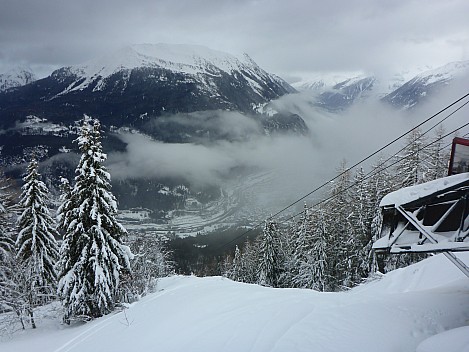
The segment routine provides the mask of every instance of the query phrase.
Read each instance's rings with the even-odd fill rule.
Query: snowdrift
[[[160,280],[158,291],[144,298],[124,311],[88,323],[69,326],[62,325],[59,318],[45,318],[38,322],[39,328],[16,333],[0,342],[0,350],[20,352],[32,350],[62,352],[91,351],[192,351],[309,351],[408,351],[433,352],[434,343],[429,338],[445,346],[444,351],[456,351],[468,341],[461,329],[466,332],[469,319],[469,280],[441,254],[412,266],[389,273],[381,279],[342,293],[321,293],[309,290],[291,289],[274,289],[234,282],[220,277],[203,278],[176,276]],[[469,264],[469,253],[459,253],[459,257]]]

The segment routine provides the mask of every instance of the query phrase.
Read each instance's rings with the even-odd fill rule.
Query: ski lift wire
[[[316,207],[334,198],[348,190],[361,182],[370,178],[376,174],[398,164],[403,161],[419,152],[424,149],[427,148],[449,136],[459,130],[469,126],[469,122],[437,139],[426,145],[414,152],[390,164],[383,168],[373,170],[364,175],[363,179],[359,181],[354,182],[348,187],[340,191],[339,192],[324,199],[311,206],[309,209]],[[301,214],[305,212],[303,210],[290,217],[279,222],[279,223],[284,224]],[[388,161],[392,158],[388,158],[376,167],[378,168],[389,162]],[[446,149],[450,144],[439,149],[439,151]],[[468,132],[465,136],[469,135]],[[393,157],[397,155],[396,153]]]
[[[363,163],[398,141],[410,133],[449,109],[465,99],[465,98],[469,97],[469,93],[466,94],[440,110],[423,121],[406,132],[397,137],[371,154],[370,154],[328,181],[325,182],[300,198],[291,203],[272,215],[271,215],[264,220],[259,222],[249,229],[231,240],[219,246],[220,249],[232,243],[245,236],[256,229],[264,223],[274,218],[288,209],[326,186],[357,166]],[[432,129],[440,123],[451,116],[469,103],[469,100],[446,117],[436,125],[429,128]],[[466,127],[469,123],[460,128]],[[303,212],[296,215],[297,216]]]

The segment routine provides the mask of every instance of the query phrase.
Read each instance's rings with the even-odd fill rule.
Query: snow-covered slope
[[[114,74],[124,71],[123,79],[128,82],[132,70],[142,68],[160,69],[188,76],[202,77],[207,76],[221,76],[222,72],[231,75],[240,75],[247,81],[249,86],[256,92],[262,95],[265,88],[261,82],[270,81],[277,84],[282,82],[279,78],[269,74],[263,70],[246,54],[240,58],[236,56],[202,46],[194,45],[154,44],[140,44],[125,47],[119,50],[88,62],[82,65],[67,67],[65,71],[77,77],[60,95],[77,90],[82,90],[93,84],[93,91],[105,89],[107,84],[107,78]],[[216,94],[216,88],[210,80],[206,80],[205,90]],[[168,79],[163,75],[154,78],[163,82]]]
[[[306,351],[310,352],[355,351],[408,352],[427,351],[425,340],[437,334],[466,325],[469,318],[468,296],[469,292],[469,280],[441,254],[412,266],[386,274],[382,279],[342,293],[319,293],[311,290],[291,289],[274,289],[239,283],[218,277],[201,278],[176,276],[160,280],[157,293],[149,295],[122,312],[101,318],[83,325],[65,326],[60,324],[60,319],[51,317],[51,311],[38,322],[38,329],[17,332],[0,342],[0,351],[5,352],[53,351],[57,352],[94,351],[189,351],[193,352],[226,351]],[[458,330],[453,330],[452,337],[439,336],[438,342],[445,340],[444,352],[453,352],[467,340]],[[468,264],[469,254],[458,254]]]
[[[280,78],[263,70],[247,55],[236,56],[200,46],[188,45],[150,44],[128,46],[80,65],[63,67],[55,71],[51,75],[29,85],[0,93],[0,106],[3,113],[0,126],[7,128],[14,126],[18,119],[24,118],[24,112],[58,123],[73,123],[85,113],[101,119],[103,125],[139,127],[146,124],[150,119],[163,115],[221,110],[240,111],[247,114],[252,114],[254,105],[266,103],[296,90]],[[21,100],[21,106],[17,103]]]
[[[408,109],[414,107],[424,98],[439,91],[444,87],[450,84],[452,80],[469,75],[469,61],[462,61],[458,62],[453,62],[433,70],[429,70],[419,74],[382,99],[397,107]]]
[[[326,74],[320,73],[304,78],[299,81],[292,83],[292,86],[299,91],[322,91],[326,89],[330,89],[334,86],[340,83],[348,80],[352,77],[358,77],[363,75],[357,72],[342,72],[340,73],[334,73]]]
[[[30,68],[21,66],[19,66],[10,70],[3,74],[0,74],[0,91],[4,91],[10,88],[22,86],[28,84],[37,80],[37,78]]]
[[[340,111],[363,99],[382,100],[389,103],[398,108],[409,109],[434,94],[451,85],[452,81],[460,78],[469,77],[469,61],[461,61],[447,64],[436,69],[418,68],[412,71],[401,71],[393,74],[377,75],[349,74],[345,73],[337,74],[321,74],[293,83],[292,86],[299,91],[306,92],[313,92],[315,95],[313,103],[330,111]]]
[[[350,78],[335,85],[330,89],[326,90],[318,96],[318,100],[316,105],[332,111],[341,110],[350,106],[358,99],[366,97],[373,88],[376,78],[372,76],[359,76]]]

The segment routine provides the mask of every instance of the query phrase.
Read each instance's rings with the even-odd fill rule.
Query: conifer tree
[[[0,175],[0,264],[2,259],[7,257],[13,252],[14,242],[11,237],[11,235],[13,224],[11,220],[12,218],[12,208],[13,204],[12,200],[12,196],[9,189],[9,182],[1,172]],[[1,271],[4,265],[0,265],[0,273]]]
[[[234,256],[231,269],[230,272],[230,279],[241,282],[243,281],[242,274],[242,269],[243,271],[242,264],[242,259],[240,250],[238,246],[236,244]]]
[[[332,259],[334,257],[333,248],[329,247],[330,235],[327,230],[327,217],[322,206],[319,205],[312,209],[309,221],[311,227],[308,247],[303,247],[302,259],[299,264],[298,272],[294,279],[295,287],[308,288],[314,289],[319,291],[323,291],[331,289],[330,274],[332,267],[328,265],[329,255]]]
[[[352,237],[349,242],[350,246],[350,266],[351,272],[349,275],[349,285],[358,284],[363,278],[367,277],[371,269],[370,256],[372,237],[372,225],[375,214],[376,205],[374,200],[373,189],[369,187],[370,185],[365,179],[364,170],[361,168],[355,172],[351,198],[351,208],[352,212],[350,216],[350,223],[352,227]]]
[[[405,147],[399,155],[397,155],[397,159],[399,162],[396,167],[396,172],[395,177],[394,188],[397,189],[411,186],[425,182],[429,180],[429,154],[428,149],[423,148],[426,144],[426,138],[419,129],[414,129],[407,137]]]
[[[23,187],[19,206],[21,213],[17,221],[19,232],[16,242],[17,256],[24,278],[23,289],[27,295],[29,304],[28,313],[32,319],[34,306],[44,303],[54,295],[57,277],[55,267],[58,257],[58,246],[55,238],[58,237],[54,221],[50,214],[48,207],[49,200],[47,187],[40,179],[38,171],[38,163],[34,157],[27,168],[27,174],[24,178],[25,183]],[[31,322],[34,328],[34,321]]]
[[[419,184],[429,181],[432,178],[430,161],[431,159],[429,149],[424,147],[427,143],[427,139],[419,129],[414,129],[408,136],[406,142],[407,144],[401,154],[397,156],[399,162],[396,166],[393,185],[394,190]],[[389,271],[415,263],[425,258],[427,254],[417,254],[403,253],[405,254],[389,256],[386,261],[384,271]]]
[[[265,286],[276,287],[278,283],[281,272],[280,257],[280,245],[279,241],[280,233],[277,223],[272,220],[266,222],[259,241],[259,272],[258,283]]]
[[[331,199],[324,205],[328,217],[326,221],[328,244],[331,251],[328,260],[328,268],[329,286],[332,290],[336,290],[344,285],[348,285],[351,265],[350,256],[354,254],[351,248],[353,237],[352,227],[350,221],[350,216],[352,212],[351,205],[351,176],[345,161],[342,161],[337,171],[339,176],[335,181],[331,183],[330,192]]]
[[[242,281],[248,283],[256,283],[258,276],[258,258],[257,241],[254,245],[248,238],[245,243],[243,249],[241,256],[241,260],[242,270],[243,274]]]
[[[59,199],[60,205],[57,211],[57,228],[65,232],[71,219],[72,211],[74,209],[74,205],[72,202],[72,198],[71,194],[72,190],[69,182],[66,178],[62,177],[60,179],[60,187],[61,193]]]
[[[286,263],[289,264],[285,269],[287,275],[291,275],[291,287],[308,287],[304,282],[303,275],[300,276],[300,267],[302,267],[306,261],[307,256],[312,246],[312,236],[311,215],[310,210],[305,203],[304,209],[298,221],[292,230],[290,236],[291,248],[290,253],[288,253],[289,258],[287,258]]]
[[[445,130],[443,126],[439,125],[435,131],[434,135],[432,139],[432,143],[429,147],[429,171],[428,180],[433,180],[447,176],[448,172],[448,167],[450,156],[449,150],[445,148],[445,141],[442,139],[445,134]]]
[[[130,271],[130,260],[132,255],[129,248],[123,244],[123,239],[127,232],[123,226],[116,221],[117,209],[117,202],[110,190],[110,175],[102,164],[106,159],[106,155],[102,152],[100,124],[98,120],[94,120],[92,126],[89,119],[86,115],[77,142],[82,155],[76,171],[75,184],[61,209],[61,226],[66,226],[63,244],[61,248],[61,256],[58,292],[62,299],[65,311],[63,320],[69,324],[70,319],[81,318],[87,319],[102,316],[114,310],[116,303],[116,296],[120,277],[123,271]]]
[[[380,237],[381,233],[382,219],[383,221],[381,210],[379,206],[381,199],[392,190],[392,177],[387,168],[387,164],[383,155],[379,155],[377,161],[372,167],[371,175],[368,179],[368,188],[370,195],[370,201],[373,206],[373,218],[371,224],[371,232],[372,242],[374,242]],[[368,259],[368,263],[371,273],[378,271],[384,272],[385,263],[384,262],[385,258],[383,254],[381,254],[377,257],[373,250]]]
[[[20,296],[16,282],[13,280],[15,276],[12,269],[14,265],[15,253],[14,242],[12,238],[12,234],[14,225],[12,219],[13,209],[12,193],[11,195],[9,182],[1,172],[0,175],[0,311],[12,309],[19,313],[19,307],[23,305],[17,298]]]

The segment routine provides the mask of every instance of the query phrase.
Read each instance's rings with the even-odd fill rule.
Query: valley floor
[[[0,340],[0,352],[48,351],[61,352],[88,351],[166,351],[204,351],[287,351],[361,351],[416,351],[421,352],[446,351],[469,351],[469,280],[441,254],[412,266],[389,273],[380,279],[341,293],[321,293],[309,290],[293,289],[274,289],[234,282],[220,277],[173,276],[160,281],[156,292],[131,305],[125,311],[101,318],[86,324],[62,325],[56,310],[50,311],[39,320],[37,329],[14,332]],[[457,255],[469,264],[469,252]]]

